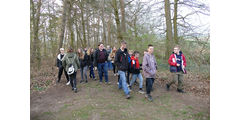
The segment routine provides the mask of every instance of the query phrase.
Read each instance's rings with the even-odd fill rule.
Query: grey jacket
[[[143,67],[143,73],[146,79],[147,78],[155,78],[156,73],[157,69],[157,65],[156,60],[154,56],[155,55],[152,55],[148,53],[146,53],[143,58],[142,69]]]

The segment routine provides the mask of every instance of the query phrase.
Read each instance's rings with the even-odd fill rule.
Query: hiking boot
[[[66,85],[70,85],[70,81],[69,80],[66,84]]]
[[[170,89],[170,85],[166,84],[166,90],[169,91]]]
[[[181,89],[178,89],[177,87],[177,92],[181,93],[185,93],[186,92]]]
[[[86,83],[88,83],[87,79],[85,82]]]
[[[141,94],[142,94],[146,93],[142,90],[137,91]]]
[[[147,94],[145,96],[148,100],[148,101],[152,102],[153,100],[151,95]]]
[[[74,88],[74,92],[77,93],[77,88]]]
[[[128,95],[130,94],[126,95],[126,99],[130,99],[130,95]]]

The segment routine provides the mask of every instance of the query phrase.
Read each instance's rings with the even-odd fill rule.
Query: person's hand
[[[185,69],[185,66],[183,64],[182,68]]]
[[[180,66],[180,64],[177,64],[177,66]]]
[[[97,67],[94,67],[95,70],[97,70]]]

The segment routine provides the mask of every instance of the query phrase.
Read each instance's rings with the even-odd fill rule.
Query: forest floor
[[[117,81],[117,77],[113,76],[112,72],[109,72],[109,81],[112,83],[109,85],[104,84],[99,84],[98,80],[96,81],[89,79],[87,83],[79,83],[80,77],[79,71],[78,70],[77,79],[77,86],[79,92],[75,93],[71,90],[71,86],[66,86],[66,81],[65,76],[62,76],[61,82],[56,84],[55,80],[53,85],[47,89],[40,91],[42,92],[37,91],[31,92],[30,99],[30,116],[31,120],[206,120],[210,119],[210,99],[209,95],[199,95],[192,92],[188,92],[183,94],[176,92],[176,88],[171,88],[170,91],[166,91],[164,85],[160,85],[158,82],[154,83],[154,90],[152,94],[154,101],[150,102],[145,98],[143,94],[138,94],[138,85],[135,85],[131,93],[131,99],[126,99],[123,90],[118,90]],[[145,89],[145,79],[144,81],[144,91]],[[94,75],[97,75],[96,71]]]

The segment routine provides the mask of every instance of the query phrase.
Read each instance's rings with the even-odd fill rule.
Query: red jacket
[[[168,62],[170,66],[177,66],[176,57],[176,55],[174,53],[172,54],[171,55],[169,58]],[[187,63],[186,65],[186,60],[184,54],[182,54],[182,62],[183,60],[182,65],[184,65],[186,68]]]
[[[139,69],[140,67],[140,65],[138,59],[133,56],[131,58],[132,62],[131,63],[131,67],[133,67],[133,64],[136,64],[136,69]]]

